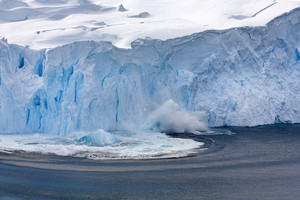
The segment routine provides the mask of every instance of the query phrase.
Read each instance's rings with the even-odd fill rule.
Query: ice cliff
[[[126,124],[143,124],[156,109],[170,99],[189,112],[200,111],[206,111],[209,126],[222,126],[226,125],[241,126],[251,126],[281,122],[300,123],[300,7],[290,12],[274,19],[264,27],[249,27],[235,28],[219,31],[207,31],[184,37],[162,41],[149,38],[136,40],[132,44],[132,49],[120,49],[107,42],[78,42],[46,50],[33,50],[27,47],[10,44],[3,38],[0,43],[0,133],[14,133],[42,132],[60,134],[67,134],[77,131],[93,131],[100,128],[107,130],[115,129]]]

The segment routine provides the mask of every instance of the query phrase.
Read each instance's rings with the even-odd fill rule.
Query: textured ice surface
[[[171,138],[159,132],[186,132],[199,133],[207,130],[207,126],[222,126],[227,125],[250,126],[280,122],[300,123],[300,20],[300,8],[296,9],[273,20],[264,27],[247,27],[235,28],[219,31],[207,31],[164,41],[149,38],[135,40],[131,45],[131,49],[120,49],[112,44],[125,45],[134,38],[148,34],[163,39],[195,32],[195,21],[166,19],[161,22],[155,20],[163,16],[156,11],[157,2],[151,2],[150,10],[134,10],[135,2],[130,0],[120,8],[120,2],[115,6],[102,6],[93,1],[66,1],[62,0],[48,1],[43,0],[27,1],[0,1],[1,32],[18,43],[29,44],[24,47],[8,43],[4,38],[0,42],[0,133],[28,133],[18,135],[0,134],[0,151],[5,152],[19,150],[98,159],[127,158],[159,158],[187,156],[203,144],[192,140]],[[249,1],[243,12],[231,10],[225,21],[219,21],[217,15],[207,27],[223,28],[243,25],[262,24],[270,17],[298,5],[298,1],[258,1],[254,9],[249,9]],[[79,40],[79,37],[98,40],[77,42],[50,49],[40,49],[44,47],[55,46]],[[118,15],[126,15],[126,20],[131,22],[122,28],[122,24],[112,24],[120,19]],[[76,16],[85,21],[78,21],[82,26],[74,26]],[[87,19],[98,15],[104,16],[96,20]],[[212,6],[213,1],[200,1]],[[112,21],[107,21],[109,14],[113,15]],[[126,32],[134,27],[136,33]],[[197,18],[191,14],[189,20]],[[185,16],[185,12],[181,12],[179,16]],[[193,3],[189,3],[187,7],[191,8]],[[181,28],[180,22],[187,26]],[[21,31],[15,31],[17,26]],[[96,42],[102,40],[111,42]],[[38,27],[43,29],[34,31]]]
[[[110,133],[103,131],[105,130],[100,129],[98,130],[93,132],[85,136],[81,137],[78,141],[80,144],[84,144],[92,146],[105,146],[112,145],[120,143],[120,140],[115,136]]]
[[[207,30],[216,29],[225,29],[233,27],[250,26],[259,26],[264,25],[274,18],[295,8],[300,6],[300,0],[229,0],[225,1],[215,0],[190,0],[188,1],[176,0],[70,0],[0,0],[0,37],[8,38],[9,43],[27,45],[34,49],[51,48],[61,45],[79,41],[91,40],[100,41],[110,41],[116,46],[124,48],[130,48],[131,42],[138,38],[143,38],[148,37],[165,40],[171,38],[180,37]]]
[[[123,127],[135,125],[143,125],[158,108],[170,99],[177,104],[179,110],[184,110],[191,115],[196,116],[192,113],[206,111],[209,126],[222,126],[226,125],[249,126],[279,122],[300,123],[299,93],[300,89],[300,52],[300,8],[291,12],[275,19],[263,27],[248,27],[236,28],[220,31],[208,31],[165,41],[149,39],[137,40],[132,43],[132,49],[120,49],[107,42],[77,42],[48,50],[32,50],[30,48],[9,44],[2,38],[0,45],[0,132],[11,133],[52,133],[64,135],[79,131],[91,132],[98,129],[111,130],[119,130]],[[177,126],[171,126],[173,131]]]

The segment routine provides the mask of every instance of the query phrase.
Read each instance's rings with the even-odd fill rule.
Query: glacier
[[[0,133],[48,133],[60,135],[66,135],[81,131],[91,132],[100,129],[112,131],[133,125],[143,127],[159,107],[171,99],[181,109],[189,113],[202,112],[206,113],[202,120],[206,121],[210,127],[221,126],[253,126],[281,122],[300,123],[300,8],[296,8],[290,12],[276,18],[265,26],[232,28],[224,30],[211,30],[193,34],[188,36],[165,40],[161,40],[148,38],[135,40],[131,45],[131,49],[119,49],[110,42],[80,41],[50,49],[34,50],[27,46],[21,46],[8,43],[6,39],[2,39],[0,43]],[[169,121],[163,131],[169,127],[173,128]]]
[[[54,0],[50,1],[44,0],[0,0],[0,38],[5,37],[10,43],[22,45],[28,45],[33,49],[53,48],[59,46],[79,41],[91,40],[98,41],[109,41],[114,45],[121,48],[130,48],[132,42],[138,38],[142,38],[149,37],[164,40],[180,37],[212,29],[222,30],[234,27],[251,26],[263,26],[276,17],[282,14],[300,6],[300,0],[240,0],[218,1],[207,0],[195,1],[169,0],[112,0]]]

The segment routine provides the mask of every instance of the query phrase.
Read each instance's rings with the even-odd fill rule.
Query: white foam
[[[116,137],[118,142],[107,143],[106,145],[101,144],[100,146],[82,144],[79,139],[82,138],[82,133],[72,135],[71,137],[63,137],[38,134],[24,134],[20,135],[14,134],[15,135],[4,134],[0,135],[0,152],[10,153],[16,151],[35,152],[45,154],[54,154],[62,156],[85,157],[91,159],[147,159],[160,158],[183,157],[196,152],[196,149],[201,147],[203,143],[187,139],[172,138],[162,133],[150,132],[138,132],[132,133],[118,131],[120,132],[105,133],[105,137],[108,136],[116,141]]]

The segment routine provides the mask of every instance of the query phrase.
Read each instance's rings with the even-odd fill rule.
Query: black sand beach
[[[231,127],[225,128],[237,134],[229,135],[195,136],[191,135],[175,135],[175,137],[188,137],[206,142],[206,150],[188,158],[153,160],[131,160],[97,161],[75,158],[23,153],[6,154],[0,153],[0,199],[96,199],[211,199],[279,199],[299,199],[300,195],[300,125],[283,125],[262,126],[251,128],[243,128]]]

